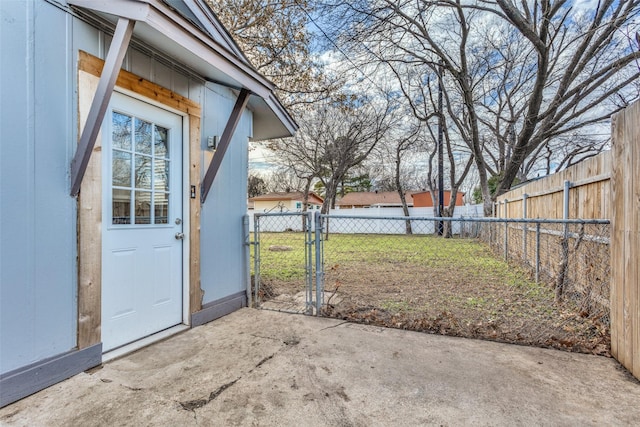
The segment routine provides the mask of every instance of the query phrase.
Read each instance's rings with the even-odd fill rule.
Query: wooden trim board
[[[101,342],[101,306],[102,206],[101,135],[98,135],[81,188],[78,200],[78,348],[85,348]],[[116,82],[116,87],[133,93],[139,96],[186,114],[189,121],[189,155],[188,162],[190,182],[182,188],[196,187],[196,194],[200,193],[200,136],[201,106],[193,101],[134,74],[121,69]],[[196,199],[191,199],[188,207],[190,228],[189,245],[190,256],[189,269],[189,315],[201,310],[202,303],[202,292],[200,288],[200,202]],[[78,118],[79,130],[84,125],[105,61],[79,50],[78,67]]]
[[[89,110],[85,124],[82,128],[81,134],[77,149],[71,164],[71,195],[76,197],[80,189],[82,180],[87,167],[111,97],[118,71],[121,67],[133,32],[135,21],[119,17],[116,27],[103,68],[107,70],[102,74]]]

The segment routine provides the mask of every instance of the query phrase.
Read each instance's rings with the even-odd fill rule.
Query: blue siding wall
[[[70,350],[76,345],[76,275],[75,200],[69,196],[69,162],[74,140],[72,96],[72,61],[70,47],[70,16],[45,2],[21,2],[9,1],[2,4],[1,44],[0,115],[0,329],[0,374],[38,360]]]
[[[50,2],[39,0],[10,1],[0,0],[0,296],[0,375],[76,348],[77,329],[76,200],[69,196],[69,166],[74,153],[77,139],[77,53],[79,49],[104,59],[111,38],[99,30]],[[245,290],[242,232],[242,218],[246,211],[247,146],[252,127],[252,113],[245,112],[202,212],[201,235],[201,284],[205,291],[204,304]],[[205,149],[207,136],[221,134],[235,102],[235,96],[227,89],[216,86],[205,87],[203,80],[162,57],[161,53],[131,48],[125,59],[124,68],[202,104],[203,174],[212,154]],[[184,182],[187,191],[191,183]]]
[[[201,288],[205,291],[203,304],[209,303],[246,289],[243,255],[244,248],[243,243],[242,218],[246,214],[247,198],[248,153],[248,139],[251,135],[252,117],[249,112],[245,112],[236,130],[206,201],[202,208],[201,217]],[[217,111],[217,121],[208,120],[202,127],[202,142],[206,146],[207,136],[221,135],[235,102],[235,97],[226,89],[214,86],[207,87],[204,105],[204,113],[207,117]],[[211,152],[204,152],[203,174],[211,158]]]

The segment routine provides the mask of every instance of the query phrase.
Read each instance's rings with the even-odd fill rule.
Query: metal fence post
[[[569,225],[567,221],[569,218],[569,195],[571,184],[569,180],[565,180],[564,183],[563,218],[565,221],[563,225],[562,250],[562,258],[556,283],[556,299],[559,300],[563,297],[566,278],[568,270],[569,256]]]
[[[528,224],[525,220],[525,222],[523,222],[523,261],[528,264],[527,257],[527,238],[528,228]],[[525,194],[523,194],[523,218],[527,220],[527,206],[528,196],[525,192]]]
[[[243,217],[244,251],[245,263],[246,289],[247,303],[248,308],[252,306],[252,291],[251,284],[250,251],[251,241],[250,232],[249,215],[245,214]]]
[[[541,225],[539,221],[537,224],[536,222],[536,245],[535,256],[536,260],[535,261],[535,279],[536,283],[539,283],[540,265],[540,231]]]
[[[491,248],[493,246],[494,230],[494,223],[489,223],[489,244]],[[496,218],[496,204],[495,201],[492,205],[492,218]]]
[[[256,308],[260,301],[259,297],[260,277],[260,218],[257,214],[254,217],[254,301]]]
[[[323,232],[322,221],[323,217],[321,215],[320,211],[315,211],[314,223],[315,223],[315,264],[316,306],[316,316],[320,316],[321,312],[324,286],[324,256],[322,244],[322,236]]]
[[[506,198],[504,201],[504,217],[505,221],[504,228],[504,255],[505,261],[508,261],[508,221],[505,220],[508,218],[508,201]]]
[[[312,262],[313,252],[313,246],[314,242],[312,234],[311,223],[311,212],[303,212],[303,231],[305,234],[305,283],[306,291],[305,314],[309,315],[313,314],[313,266]]]

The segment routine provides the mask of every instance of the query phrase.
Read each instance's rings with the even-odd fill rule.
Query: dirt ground
[[[609,356],[610,338],[607,319],[580,310],[569,298],[561,302],[555,302],[553,289],[547,284],[536,284],[515,267],[510,267],[509,278],[499,269],[486,268],[481,271],[466,271],[462,269],[453,272],[449,269],[398,261],[373,263],[355,261],[329,267],[325,272],[325,307],[323,315],[353,322],[446,335],[482,339]],[[284,281],[268,281],[263,287],[263,294],[268,298],[298,295],[305,289],[298,282]]]
[[[475,239],[442,239],[432,236],[335,234],[323,242],[324,278],[324,315],[353,322],[462,337],[475,338],[609,356],[610,342],[608,308],[586,304],[582,295],[567,288],[558,301],[553,283],[535,282],[529,269],[504,261],[503,254],[493,252],[489,246]],[[304,312],[305,278],[304,241],[298,233],[266,233],[262,237],[264,250],[261,256],[262,279],[260,293],[262,299],[274,303],[283,311]],[[288,248],[285,252],[272,250],[275,245]]]

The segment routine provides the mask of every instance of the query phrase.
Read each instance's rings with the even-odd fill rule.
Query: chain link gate
[[[256,307],[287,312],[313,314],[318,301],[317,296],[314,300],[314,241],[312,212],[254,213],[253,230],[253,294]]]

